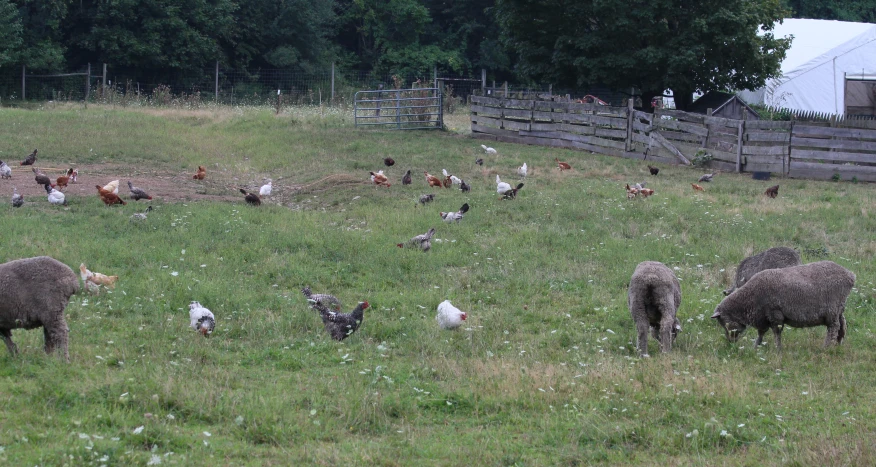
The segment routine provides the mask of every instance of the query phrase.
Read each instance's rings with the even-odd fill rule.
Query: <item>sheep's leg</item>
[[[0,334],[10,353],[14,356],[18,353],[17,347],[12,340],[11,329],[0,329]]]
[[[754,345],[755,347],[756,348],[762,345],[764,335],[768,329],[769,328],[764,328],[766,329],[758,329],[758,335]]]
[[[638,335],[637,342],[637,346],[639,353],[640,357],[644,357],[648,356],[648,332],[650,327],[649,323],[645,322],[637,322],[636,324]]]
[[[772,325],[772,329],[775,336],[777,350],[781,351],[781,333],[783,329],[784,325],[782,324],[778,324],[776,325]]]
[[[839,328],[837,336],[837,344],[841,344],[844,339],[846,332],[847,325],[846,320],[842,312],[839,316]]]
[[[844,317],[839,316],[835,321],[827,326],[827,333],[824,346],[829,347],[835,343],[839,343],[841,339],[839,337],[840,332],[844,325]],[[843,332],[844,335],[844,329]]]
[[[45,348],[46,354],[51,354],[56,348],[60,348],[63,351],[65,359],[69,362],[68,341],[68,328],[65,320],[62,315],[60,318],[52,323],[44,323]]]
[[[671,351],[672,345],[672,329],[674,325],[674,320],[662,320],[660,327],[660,339],[659,339],[662,352],[667,353]]]

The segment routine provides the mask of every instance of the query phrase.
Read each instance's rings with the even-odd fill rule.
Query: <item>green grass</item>
[[[84,261],[92,270],[121,276],[113,293],[75,295],[68,306],[71,364],[43,355],[41,331],[13,331],[22,354],[15,359],[0,351],[0,461],[9,465],[142,465],[159,458],[163,465],[763,465],[876,464],[876,370],[874,366],[876,215],[873,185],[792,180],[764,182],[722,173],[699,195],[688,185],[701,174],[689,168],[662,166],[658,177],[650,177],[642,162],[553,149],[494,143],[501,156],[486,158],[485,170],[472,164],[482,142],[457,133],[356,131],[346,115],[317,109],[291,109],[278,117],[265,110],[156,111],[92,108],[0,110],[0,159],[16,161],[38,146],[46,164],[105,163],[124,171],[156,168],[185,172],[200,164],[222,167],[209,182],[258,184],[265,175],[285,182],[274,190],[282,203],[253,208],[240,203],[161,201],[144,224],[132,224],[127,217],[144,205],[105,208],[96,196],[73,197],[67,210],[35,198],[16,211],[8,203],[11,182],[3,181],[1,260],[48,254],[75,268]],[[778,244],[800,248],[805,262],[830,259],[857,273],[857,285],[846,305],[849,333],[843,347],[822,349],[825,328],[786,330],[782,354],[770,345],[754,350],[750,331],[743,343],[730,345],[709,317],[743,257]],[[651,339],[651,359],[636,359],[635,332],[626,304],[626,286],[636,265],[648,259],[672,266],[682,282],[681,333],[671,354],[661,355]],[[360,331],[342,343],[331,341],[299,291],[308,283],[315,292],[334,292],[349,310],[360,299],[372,303]],[[366,177],[387,155],[396,159],[389,189],[359,184],[314,184],[298,193],[290,189],[338,173]],[[216,333],[205,340],[188,327],[187,304],[197,299],[218,316]],[[470,314],[466,326],[457,332],[439,331],[434,319],[436,305],[446,298]],[[440,174],[442,167],[472,183],[473,192],[426,190],[421,171]],[[515,182],[515,168],[526,160],[532,173],[516,201],[498,201],[494,175]],[[434,226],[440,239],[427,254],[393,246]],[[623,183],[645,180],[658,193],[647,200],[626,200]],[[456,210],[466,200],[473,208],[458,225],[441,224],[438,211]],[[554,156],[571,162],[576,170],[561,174],[553,168]],[[771,183],[781,183],[780,198],[768,200],[760,194]],[[418,195],[430,191],[438,193],[432,204],[415,208]],[[414,170],[414,186],[396,184],[407,167]]]

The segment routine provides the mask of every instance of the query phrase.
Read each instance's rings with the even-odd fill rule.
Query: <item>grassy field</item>
[[[346,114],[320,109],[290,109],[277,117],[267,110],[158,111],[93,108],[0,109],[0,159],[18,162],[37,146],[46,165],[103,164],[117,172],[105,181],[151,170],[175,173],[181,189],[234,193],[234,185],[259,186],[264,176],[275,179],[275,197],[259,209],[237,202],[155,200],[149,220],[136,225],[127,218],[145,204],[106,208],[96,196],[72,196],[66,209],[32,196],[20,210],[9,206],[12,181],[2,180],[0,261],[47,254],[75,268],[84,261],[92,270],[121,276],[116,290],[99,295],[75,294],[68,307],[71,364],[43,354],[41,331],[13,331],[22,353],[16,359],[0,351],[0,463],[11,465],[872,465],[876,464],[876,347],[873,343],[876,320],[876,197],[873,185],[796,180],[754,181],[748,175],[720,174],[698,194],[689,185],[701,175],[696,169],[666,166],[653,178],[642,162],[561,150],[496,143],[500,155],[486,157],[483,169],[473,164],[482,143],[465,135],[465,114],[453,118],[450,132],[372,132],[355,130]],[[781,354],[768,334],[766,346],[754,350],[752,330],[738,344],[729,344],[710,316],[743,257],[778,244],[799,248],[805,263],[829,258],[858,274],[846,308],[849,330],[844,346],[822,349],[825,328],[785,330]],[[649,359],[637,359],[625,288],[636,265],[645,260],[664,261],[682,281],[681,333],[671,354],[660,355],[652,338]],[[331,340],[299,291],[304,285],[339,296],[347,310],[366,298],[372,304],[358,333],[340,343]],[[440,174],[442,167],[471,183],[473,191],[440,190],[432,204],[416,207],[418,195],[428,192],[421,171]],[[188,327],[187,304],[197,299],[217,315],[216,333],[206,340]],[[466,327],[441,332],[434,319],[436,305],[446,298],[470,314]],[[517,200],[501,202],[495,193],[495,175],[516,182],[515,167],[526,161],[531,173]],[[393,246],[433,227],[438,231],[428,253]],[[394,157],[390,189],[368,185],[368,171],[381,169],[385,156]],[[646,179],[656,196],[628,201],[622,185]],[[458,225],[440,223],[439,211],[457,210],[464,201],[473,208]],[[197,182],[190,175],[198,164],[209,166],[208,181]],[[575,170],[563,173],[552,168],[554,157],[571,162]],[[398,180],[407,168],[414,170],[414,185],[403,187]],[[772,183],[782,184],[779,199],[760,195]],[[16,168],[14,183],[33,185],[32,178]]]

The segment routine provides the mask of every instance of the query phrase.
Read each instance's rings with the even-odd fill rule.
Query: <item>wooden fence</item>
[[[706,166],[720,170],[742,172],[768,171],[796,178],[832,179],[838,175],[842,180],[876,181],[876,130],[861,128],[839,128],[837,121],[821,122],[735,120],[673,110],[660,110],[653,114],[637,111],[630,106],[622,107],[543,100],[508,99],[473,96],[471,108],[471,130],[476,137],[518,143],[585,150],[620,157],[677,164],[688,164],[696,157],[711,156]],[[852,126],[858,122],[850,120],[841,123]],[[868,126],[869,122],[861,121],[861,126]]]

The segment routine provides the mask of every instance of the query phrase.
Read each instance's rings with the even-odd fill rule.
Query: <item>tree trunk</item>
[[[680,88],[678,89],[672,89],[675,104],[675,108],[679,110],[687,110],[691,105],[693,101],[693,91]]]

